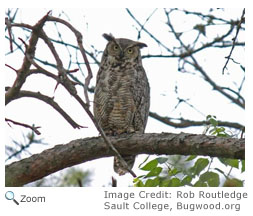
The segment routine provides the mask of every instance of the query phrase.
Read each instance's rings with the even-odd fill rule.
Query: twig
[[[127,7],[126,10],[127,12],[132,18],[143,30],[145,32],[153,39],[161,46],[166,50],[171,53],[173,52],[165,45],[159,40],[151,33],[145,28],[144,27],[136,18]]]
[[[75,35],[77,40],[78,46],[82,55],[83,58],[88,72],[88,76],[85,78],[84,89],[84,93],[86,102],[89,108],[90,104],[90,103],[88,95],[88,88],[90,81],[92,78],[93,77],[92,72],[88,59],[86,55],[86,52],[83,46],[82,38],[82,34],[77,30],[69,23],[64,20],[63,20],[59,18],[54,17],[50,16],[52,17],[49,17],[48,21],[53,21],[61,23],[64,25],[66,25]]]
[[[184,62],[189,63],[187,64],[191,65],[204,76],[204,79],[212,86],[214,90],[216,90],[225,96],[233,102],[239,106],[244,109],[245,107],[245,103],[242,102],[236,98],[235,98],[226,92],[211,79],[206,72],[198,63],[194,56],[192,54],[188,57],[190,57],[192,61],[190,61],[186,59],[184,59]],[[189,49],[187,45],[186,46],[176,32],[170,20],[169,14],[165,9],[165,13],[167,16],[167,23],[175,37],[183,48],[187,51],[185,52],[190,52],[191,54],[191,49]],[[232,31],[234,27],[232,24],[227,34],[230,34]]]
[[[241,24],[244,22],[245,18],[244,15],[245,17],[245,9],[243,9],[243,10],[240,21],[238,22],[237,27],[236,34],[234,38],[232,40],[233,42],[232,47],[229,54],[226,58],[227,59],[225,64],[222,70],[222,74],[224,74],[224,72],[227,67],[228,63],[231,58],[232,53],[234,49],[236,40],[238,36],[240,28],[241,28]]]
[[[19,70],[17,70],[8,64],[5,64],[5,66],[9,67],[11,69],[16,72],[17,75],[18,71]]]
[[[77,50],[79,47],[72,44],[71,44],[61,41],[50,38],[50,40],[54,42],[65,46],[69,46]],[[89,51],[85,50],[86,55],[87,55],[94,60],[94,62],[98,65],[100,64],[99,60],[96,58],[92,52],[87,52]]]
[[[42,134],[37,130],[42,127],[38,126],[38,127],[28,125],[28,124],[18,122],[7,118],[5,118],[6,123],[7,122],[10,122],[16,125],[22,126],[28,128],[29,128],[33,131],[38,135]]]
[[[155,8],[157,9],[153,9],[155,10],[153,11],[152,12],[146,19],[140,30],[138,30],[138,35],[137,39],[139,40],[141,37],[141,32],[144,27],[146,24],[154,14],[157,10],[159,8]]]
[[[30,97],[38,99],[46,103],[51,106],[64,117],[65,120],[74,128],[79,128],[77,129],[84,128],[88,128],[84,126],[82,126],[78,124],[73,120],[72,119],[53,99],[54,98],[49,97],[38,92],[33,92],[29,91],[21,90],[18,95],[17,95],[15,99],[21,98],[24,97]]]
[[[8,18],[7,16],[5,19],[5,25],[7,26],[9,38],[10,44],[10,51],[13,52],[13,42],[11,28],[11,23],[9,19]]]
[[[149,116],[167,125],[177,128],[182,128],[198,126],[203,126],[208,124],[208,121],[196,121],[180,118],[172,118],[158,115],[158,114],[153,112],[149,112]],[[244,126],[238,123],[232,122],[222,121],[218,121],[218,125],[221,126],[233,128],[242,130],[241,129],[245,127]]]

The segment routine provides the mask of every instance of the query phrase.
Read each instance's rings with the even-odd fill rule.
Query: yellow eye
[[[130,54],[133,53],[133,49],[131,48],[126,51]]]
[[[120,49],[119,48],[118,45],[114,45],[113,49],[116,50]]]

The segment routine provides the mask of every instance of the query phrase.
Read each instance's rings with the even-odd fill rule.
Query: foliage
[[[25,153],[29,155],[32,154],[27,150],[29,149],[31,145],[38,144],[42,145],[46,145],[48,144],[43,142],[43,138],[38,138],[38,137],[34,131],[30,131],[26,134],[22,133],[23,140],[16,140],[12,139],[13,147],[11,146],[5,146],[6,153],[7,157],[5,161],[7,161],[13,158],[22,158],[20,154]]]
[[[83,171],[82,169],[72,168],[68,170],[68,172],[63,175],[61,179],[61,184],[60,182],[59,186],[67,187],[74,186],[74,187],[79,186],[79,187],[88,186],[89,182],[90,184],[91,178],[90,180],[91,172],[89,171]]]
[[[26,185],[26,186],[35,187],[85,187],[90,185],[92,173],[88,170],[84,170],[80,168],[74,167],[72,167],[57,174],[51,175],[47,177],[43,178],[31,183]]]
[[[242,174],[245,170],[245,160],[232,159],[226,158],[218,158],[218,161],[230,169],[228,173],[216,167],[212,168],[213,163],[215,158],[207,157],[198,157],[195,155],[191,155],[186,157],[180,156],[181,163],[171,163],[170,158],[174,156],[166,157],[158,157],[152,160],[147,162],[148,156],[144,161],[139,167],[140,170],[149,172],[147,174],[139,176],[134,179],[134,186],[139,187],[179,187],[183,186],[200,187],[216,187],[220,186],[227,187],[242,187],[244,182],[245,181],[232,177],[231,173],[233,169],[240,170]],[[211,124],[206,127],[205,131],[212,135],[223,137],[231,137],[226,131],[224,127],[219,127],[215,116],[211,115],[207,115],[207,121]],[[222,180],[222,176],[224,176],[225,180]]]

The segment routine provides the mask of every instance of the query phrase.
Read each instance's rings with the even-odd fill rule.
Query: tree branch
[[[222,70],[222,74],[224,74],[224,72],[227,67],[227,65],[229,61],[231,58],[232,53],[235,47],[235,43],[239,33],[239,31],[241,28],[241,24],[245,22],[245,16],[244,18],[245,12],[245,8],[244,8],[242,13],[241,18],[237,25],[237,28],[235,37],[232,39],[233,43],[232,47],[229,54],[226,58],[227,58],[226,62]]]
[[[53,107],[58,113],[62,115],[65,120],[74,128],[79,128],[77,129],[83,128],[87,128],[84,126],[82,126],[76,123],[54,100],[53,98],[42,94],[39,92],[35,92],[23,90],[21,90],[20,92],[19,90],[18,96],[17,94],[15,98],[12,99],[16,99],[24,97],[28,97],[35,98],[44,102]]]
[[[189,55],[190,59],[191,57],[192,62],[186,59],[184,59],[184,62],[189,63],[187,64],[191,65],[204,76],[204,78],[213,88],[215,90],[219,92],[226,97],[239,106],[244,109],[245,107],[245,103],[227,93],[218,85],[213,81],[207,73],[198,63],[196,59],[193,55]],[[165,13],[167,17],[167,23],[175,37],[180,44],[186,51],[190,53],[191,51],[188,47],[188,46],[184,44],[180,37],[175,30],[171,22],[169,15],[169,14],[165,9]],[[233,31],[234,27],[232,24],[227,34],[228,35]]]
[[[6,122],[10,122],[16,125],[17,125],[28,128],[30,129],[38,135],[40,135],[41,134],[38,129],[41,128],[40,126],[36,127],[35,126],[31,126],[27,124],[19,122],[6,118],[5,119]]]
[[[167,125],[177,128],[184,128],[194,126],[202,126],[210,124],[208,121],[196,121],[180,118],[172,118],[164,116],[161,116],[156,113],[152,112],[149,112],[149,116]],[[235,122],[219,121],[218,120],[218,125],[220,126],[233,128],[241,130],[245,127],[244,126],[240,124]]]
[[[38,21],[38,22],[33,28],[30,40],[29,39],[29,44],[26,49],[24,58],[23,63],[21,67],[18,71],[16,79],[11,88],[6,92],[5,97],[5,103],[6,105],[17,95],[25,81],[26,81],[26,79],[29,74],[31,64],[29,60],[28,61],[27,56],[29,56],[33,57],[35,54],[36,45],[38,41],[39,38],[38,33],[45,23],[49,13],[47,13],[42,19]]]
[[[77,40],[78,46],[84,60],[88,73],[88,75],[85,80],[84,89],[84,93],[86,101],[86,103],[88,106],[89,108],[90,104],[90,103],[88,95],[88,88],[90,81],[92,78],[93,77],[89,62],[87,57],[86,54],[85,50],[83,46],[83,38],[81,33],[77,30],[69,23],[62,19],[50,16],[49,18],[48,16],[48,21],[53,21],[61,23],[69,28],[75,35]]]
[[[202,155],[216,157],[220,157],[241,159],[245,159],[245,139],[240,139],[219,137],[181,133],[180,134],[164,133],[159,134],[152,133],[148,134],[140,134],[122,135],[118,137],[107,137],[119,151],[129,155],[148,154],[163,154],[172,155],[176,154],[183,155]],[[30,157],[6,166],[5,171],[5,182],[6,186],[20,186],[42,178],[50,174],[68,167],[92,160],[105,157],[114,156],[115,152],[107,145],[102,137],[93,137],[82,139],[74,140],[66,144],[56,145],[54,148],[48,149],[39,154],[35,154]]]

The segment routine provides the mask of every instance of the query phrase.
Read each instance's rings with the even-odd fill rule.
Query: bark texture
[[[108,137],[116,149],[121,153],[132,155],[142,154],[173,155],[177,154],[182,155],[202,155],[206,156],[230,158],[241,159],[245,158],[245,139],[226,138],[211,136],[182,133],[178,134],[168,133],[155,134],[157,133],[149,133],[147,134],[142,134],[122,135],[117,137]],[[46,150],[39,154],[33,155],[30,157],[5,166],[5,186],[20,186],[42,178],[59,170],[88,161],[100,158],[112,156],[115,154],[108,146],[101,137],[93,137],[91,138],[79,139],[71,141],[67,144],[56,145],[55,147]]]

